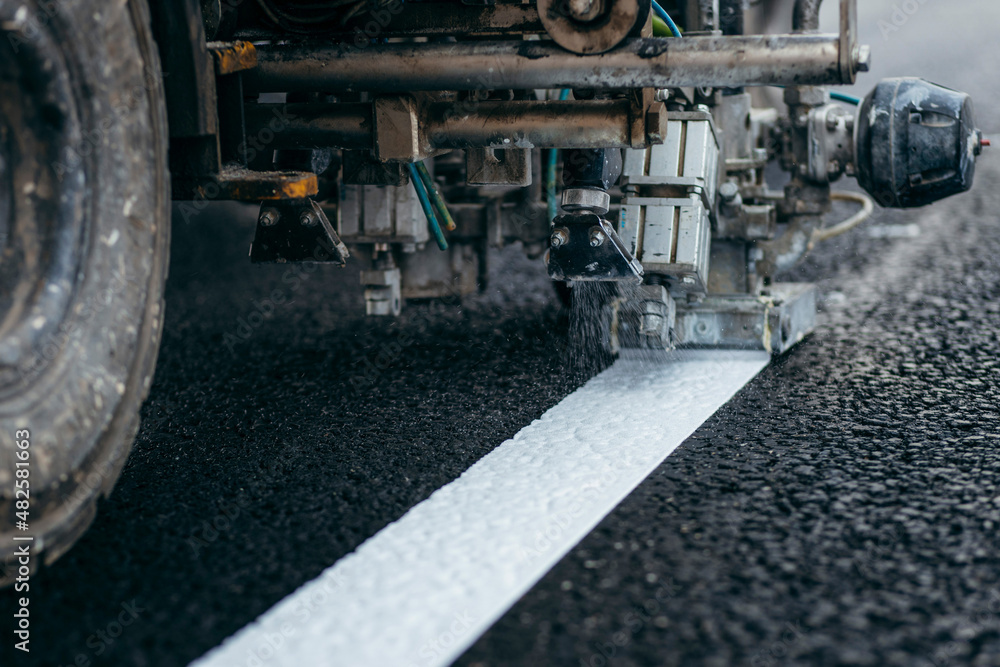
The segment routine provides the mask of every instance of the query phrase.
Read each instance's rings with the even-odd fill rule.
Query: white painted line
[[[331,567],[194,663],[193,667],[336,666],[433,667],[452,663],[676,448],[769,362],[765,353],[710,351],[672,354],[669,362],[622,359],[472,466],[460,478],[442,488]]]

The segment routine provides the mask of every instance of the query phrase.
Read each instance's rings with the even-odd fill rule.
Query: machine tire
[[[160,67],[146,0],[0,0],[0,113],[5,117],[0,130],[0,525],[0,585],[11,583],[18,574],[15,536],[31,536],[31,569],[52,563],[72,546],[93,521],[99,498],[109,495],[124,465],[139,427],[139,410],[152,382],[163,321],[163,291],[168,265],[170,218],[166,119]],[[30,483],[27,530],[20,523],[15,487],[24,478]]]

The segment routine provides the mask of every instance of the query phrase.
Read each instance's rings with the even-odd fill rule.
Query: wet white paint
[[[769,362],[765,353],[712,351],[673,354],[657,362],[623,358],[468,469],[460,478],[442,488],[324,572],[198,661],[196,667],[247,667],[319,665],[446,666],[459,656],[675,449]]]

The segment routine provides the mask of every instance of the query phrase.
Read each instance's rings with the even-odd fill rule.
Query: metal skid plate
[[[786,352],[815,328],[816,319],[817,289],[812,283],[780,283],[769,286],[766,296],[738,295],[710,295],[697,304],[678,303],[675,330],[679,347],[702,347],[763,350],[776,355]]]
[[[252,263],[317,262],[330,262],[344,266],[350,254],[320,206],[312,200],[296,200],[262,205],[250,254]]]
[[[568,214],[557,217],[553,222],[553,238],[560,237],[560,245],[552,244],[547,259],[549,275],[553,280],[596,281],[639,281],[642,274],[642,267],[627,248],[608,222],[596,214],[586,213],[582,214]],[[597,231],[602,235],[601,242],[592,246],[592,239]]]

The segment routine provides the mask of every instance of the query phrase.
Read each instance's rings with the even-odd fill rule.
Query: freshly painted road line
[[[196,667],[326,666],[427,667],[450,664],[709,417],[764,367],[770,358],[765,353],[712,351],[671,354],[668,360],[621,359],[478,462],[455,481],[443,487],[325,571],[195,663]]]

